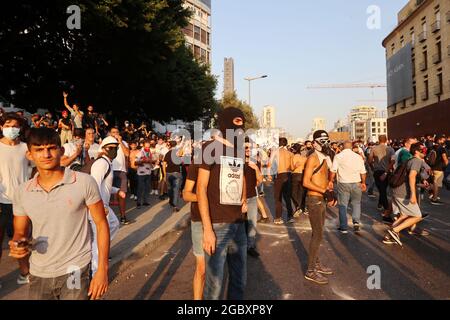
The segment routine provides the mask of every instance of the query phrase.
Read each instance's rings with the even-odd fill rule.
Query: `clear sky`
[[[235,66],[235,88],[240,99],[248,101],[248,82],[243,79],[248,76],[256,76],[267,74],[269,78],[252,81],[252,106],[259,117],[265,105],[273,105],[276,109],[276,124],[297,137],[304,137],[311,130],[313,117],[324,117],[327,121],[327,129],[331,129],[338,119],[345,118],[352,107],[363,104],[370,104],[384,110],[386,102],[365,102],[360,100],[375,100],[386,99],[386,89],[343,89],[309,90],[305,88],[310,84],[386,82],[385,53],[381,43],[397,24],[397,12],[409,1],[405,0],[316,0],[312,1],[298,0],[212,0],[212,72],[219,77],[217,97],[221,98],[223,89],[223,57],[233,57]],[[380,29],[371,30],[366,26],[370,15],[366,11],[371,4],[380,7],[381,25]]]

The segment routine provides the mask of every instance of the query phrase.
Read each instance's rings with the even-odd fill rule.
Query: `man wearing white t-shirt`
[[[126,218],[126,195],[128,187],[127,174],[127,157],[129,157],[129,147],[126,141],[123,141],[118,128],[113,126],[110,131],[110,136],[116,139],[119,143],[118,151],[117,156],[112,162],[114,177],[113,186],[119,188],[122,193],[118,197],[119,206],[121,218],[120,220],[121,224],[126,225],[130,223]]]
[[[13,235],[13,210],[12,201],[15,189],[21,184],[25,182],[29,179],[29,174],[30,162],[26,157],[27,145],[19,140],[20,135],[23,125],[23,119],[15,113],[7,113],[0,120],[0,125],[2,134],[0,140],[0,205],[1,209],[0,218],[0,260],[2,255],[2,245],[5,232],[11,238]],[[28,258],[19,259],[19,266],[21,273],[17,280],[17,284],[24,284],[29,283],[29,269]]]
[[[85,130],[85,148],[87,148],[88,154],[90,159],[93,160],[97,159],[100,149],[100,145],[96,143],[95,142],[95,129],[91,128],[89,128]]]

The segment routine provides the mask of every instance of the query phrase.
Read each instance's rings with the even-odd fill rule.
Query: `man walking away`
[[[355,232],[359,232],[361,224],[361,204],[362,192],[366,192],[366,172],[363,158],[359,155],[352,151],[352,142],[347,140],[344,144],[344,150],[335,156],[331,170],[328,189],[332,190],[334,181],[337,174],[337,187],[340,225],[338,230],[342,233],[346,235],[348,226],[347,215],[347,208],[350,200],[352,205],[352,211],[353,227]]]

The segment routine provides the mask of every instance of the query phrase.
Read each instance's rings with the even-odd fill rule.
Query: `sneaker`
[[[283,223],[282,219],[280,218],[278,219],[274,219],[273,223],[276,225],[282,225]]]
[[[131,200],[134,200],[135,195],[133,194],[131,194],[130,197]]]
[[[266,196],[265,195],[265,193],[263,192],[259,192],[259,196],[262,197]]]
[[[159,194],[158,190],[154,190],[154,193],[157,197]]]
[[[385,208],[381,205],[378,205],[377,208],[378,211],[383,211],[384,209]]]
[[[431,199],[430,202],[432,205],[443,205],[443,202],[438,199],[435,200]]]
[[[271,222],[270,221],[270,220],[267,216],[266,218],[262,218],[257,222],[259,223],[263,223],[263,224]]]
[[[402,246],[402,241],[401,243],[399,234],[392,229],[389,229],[388,232],[391,237],[401,246]]]
[[[359,223],[357,222],[356,222],[353,224],[354,232],[359,232],[361,228]]]
[[[423,229],[419,229],[415,228],[414,230],[409,229],[408,232],[408,234],[412,235],[421,236],[429,236],[430,234],[429,232]]]
[[[338,230],[338,232],[339,230],[341,234],[348,234],[348,231],[345,229],[343,229],[339,227]]]
[[[179,212],[181,209],[177,207],[174,207],[173,210],[173,212]]]
[[[322,285],[328,284],[328,279],[317,271],[313,270],[314,271],[307,271],[307,273],[305,275],[305,279]]]
[[[151,190],[150,195],[154,195],[154,190]]]
[[[322,274],[327,275],[332,275],[333,273],[332,269],[321,265],[320,263],[317,263],[315,267],[315,271]]]
[[[120,219],[120,223],[123,225],[128,225],[131,223],[125,218],[127,217],[123,217]]]
[[[248,255],[249,255],[255,258],[258,258],[260,255],[256,249],[254,248],[249,248],[247,251]]]
[[[295,219],[293,217],[289,217],[291,218],[288,218],[287,223],[290,224],[295,223]]]
[[[293,215],[294,218],[297,218],[301,216],[302,212],[302,210],[301,209],[297,209],[297,210]]]
[[[376,195],[372,194],[368,194],[368,197],[371,198],[376,198]]]
[[[20,274],[17,279],[17,284],[22,285],[30,283],[29,276],[29,274],[28,274],[24,276],[21,274]]]
[[[303,214],[307,216],[309,216],[309,212],[306,208],[304,211],[303,209]]]
[[[398,243],[388,234],[386,234],[382,241],[385,244],[392,245],[394,245]]]
[[[138,209],[140,209],[142,206],[143,205],[138,203],[136,207]]]

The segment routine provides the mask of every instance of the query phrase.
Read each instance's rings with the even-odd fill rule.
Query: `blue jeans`
[[[180,202],[180,193],[181,179],[182,175],[178,172],[173,172],[175,173],[167,173],[168,179],[168,192],[170,201],[168,202],[173,206],[177,208]]]
[[[216,252],[211,256],[205,253],[206,271],[204,294],[204,300],[219,300],[223,285],[224,271],[225,264],[227,264],[229,276],[228,279],[228,300],[243,300],[247,274],[247,240],[245,227],[245,223],[214,223],[213,227],[216,237]]]
[[[338,198],[339,216],[340,224],[340,228],[345,230],[348,228],[347,215],[347,209],[349,201],[351,199],[352,207],[352,213],[353,223],[359,223],[361,214],[361,203],[362,191],[359,183],[338,183],[337,186]]]
[[[139,204],[148,203],[149,201],[150,186],[151,180],[151,175],[138,175],[137,178],[137,203]]]
[[[256,244],[257,224],[257,217],[258,213],[257,202],[257,197],[253,197],[248,199],[247,200],[247,223],[248,221],[247,238],[248,243],[247,246],[249,248],[256,248]]]

